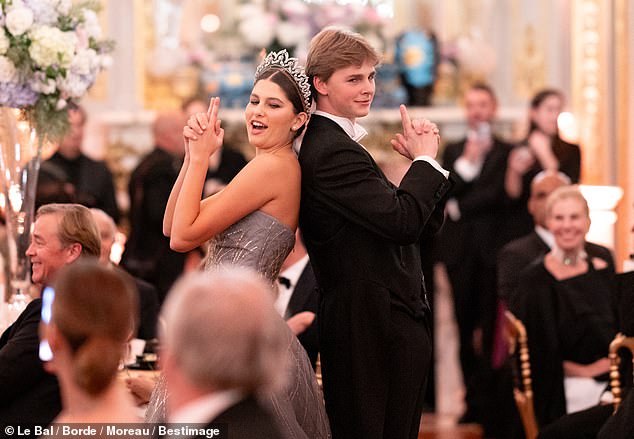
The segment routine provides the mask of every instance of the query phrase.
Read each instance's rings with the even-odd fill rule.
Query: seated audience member
[[[42,362],[39,358],[39,343],[38,328],[40,323],[42,302],[39,297],[30,302],[14,323],[0,336],[0,424],[49,424],[61,409],[61,404],[57,379],[44,370]],[[99,234],[89,209],[78,204],[48,204],[40,207],[37,212],[31,236],[31,243],[25,252],[32,265],[32,282],[41,287],[51,285],[59,269],[82,258],[98,257],[100,252],[100,243]]]
[[[301,238],[301,234],[298,228],[295,235],[295,245],[283,263],[278,281],[278,294],[275,304],[276,309],[285,320],[306,351],[313,367],[315,369],[319,350],[317,324],[315,317],[318,309],[319,296],[315,276],[305,247]]]
[[[42,325],[42,339],[48,341],[53,357],[46,365],[46,369],[57,376],[60,384],[63,403],[62,411],[55,421],[64,423],[89,422],[138,422],[132,399],[116,379],[118,369],[125,352],[126,342],[134,331],[134,322],[138,304],[134,285],[129,276],[117,268],[106,267],[94,260],[74,264],[61,270],[53,283],[55,294],[52,304],[50,323]]]
[[[570,184],[570,179],[563,173],[546,169],[535,176],[531,183],[530,190],[530,195],[527,206],[535,224],[534,230],[526,235],[508,243],[499,251],[497,259],[497,273],[498,293],[500,298],[507,302],[516,289],[519,274],[536,259],[543,256],[551,250],[554,242],[553,234],[547,229],[545,208],[547,197],[556,189]],[[613,256],[608,248],[589,242],[585,242],[585,251],[589,256],[601,258],[607,262],[610,267],[614,269]]]
[[[156,328],[159,309],[159,301],[156,289],[150,284],[136,277],[133,278],[138,294],[139,303],[138,312],[138,328],[137,326],[135,337],[140,339],[149,340],[156,337]],[[102,210],[93,208],[91,211],[100,233],[101,241],[101,248],[100,261],[110,266],[114,266],[110,260],[110,255],[117,231],[116,225],[113,219]]]
[[[274,417],[257,398],[260,394],[281,385],[285,377],[285,336],[274,308],[268,287],[255,275],[239,269],[211,273],[193,273],[178,281],[167,299],[161,315],[165,322],[165,330],[160,335],[163,350],[161,361],[169,396],[167,404],[167,420],[172,423],[198,423],[218,426],[227,429],[233,438],[246,438],[265,437],[271,439],[283,437]]]
[[[38,202],[53,202],[57,203],[74,202],[90,207],[100,208],[117,221],[120,215],[116,200],[113,178],[112,174],[105,162],[91,159],[81,151],[87,114],[83,108],[78,106],[68,111],[70,126],[69,132],[61,141],[57,152],[49,159],[42,162],[38,180]]]
[[[510,308],[524,323],[526,327],[530,352],[535,411],[541,429],[567,413],[575,412],[596,404],[606,386],[609,361],[607,357],[608,347],[616,333],[616,319],[614,313],[615,286],[614,271],[605,260],[587,255],[585,249],[585,237],[590,225],[589,210],[585,199],[576,187],[560,187],[549,196],[546,206],[546,223],[554,238],[553,248],[546,255],[533,263],[522,272],[518,282],[517,293],[511,299]]]
[[[634,392],[629,392],[623,401],[618,411],[612,416],[607,418],[607,420],[597,435],[597,439],[631,439],[634,435]],[[608,406],[612,409],[614,407]]]
[[[614,408],[612,404],[600,404],[583,411],[567,415],[554,422],[541,431],[539,437],[541,439],[582,439],[598,437],[600,439],[629,439],[634,437],[634,398],[630,390],[632,386],[632,367],[631,356],[625,351],[622,355],[620,367],[620,373],[623,399],[619,410],[613,415]],[[628,336],[634,336],[634,271],[617,274],[618,304],[618,331]]]
[[[291,437],[295,439],[323,439],[331,437],[328,421],[321,392],[317,384],[315,375],[305,351],[295,336],[278,314],[277,319],[283,337],[284,355],[284,362],[288,367],[280,366],[286,374],[286,384],[275,391],[266,393],[262,400],[266,407],[272,412],[277,423],[285,437]],[[244,268],[233,267],[224,271],[212,271],[211,277],[206,278],[206,287],[223,288],[233,288],[240,291],[250,285],[257,285],[273,297],[274,293],[269,284],[263,284],[260,276]],[[169,407],[172,396],[162,375],[152,393],[145,417],[146,422],[163,422],[166,418],[166,407]],[[136,386],[144,386],[138,379],[127,384],[133,391]],[[201,301],[196,307],[214,306],[214,302]],[[166,318],[165,320],[166,333],[173,331]],[[171,295],[183,294],[181,289],[175,287]],[[225,278],[236,280],[232,283],[226,283]]]

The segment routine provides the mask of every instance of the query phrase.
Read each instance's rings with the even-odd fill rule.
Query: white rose
[[[29,48],[29,53],[34,61],[41,67],[46,67],[57,64],[65,68],[69,67],[72,62],[77,42],[77,38],[73,32],[63,32],[59,29],[47,26],[41,26],[32,30],[29,34],[31,41],[31,45]]]
[[[101,27],[100,27],[97,15],[94,10],[88,9],[84,9],[83,12],[84,23],[84,27],[89,37],[97,39],[101,39]]]
[[[16,69],[14,65],[10,59],[4,56],[0,56],[0,82],[15,82],[17,78],[17,73]]]
[[[71,74],[69,73],[66,78],[58,78],[57,83],[58,88],[61,90],[63,95],[72,98],[78,98],[84,95],[89,87],[92,83],[92,80],[87,80],[77,75]]]
[[[55,92],[57,87],[56,81],[51,78],[44,78],[44,80],[34,80],[29,83],[30,88],[37,92],[44,94],[51,94]]]
[[[12,35],[17,36],[21,35],[28,30],[32,26],[34,17],[32,12],[29,8],[21,7],[13,7],[6,15],[5,23],[6,27]]]
[[[1,29],[0,31],[0,55],[4,55],[9,47],[10,46],[10,42],[3,31]]]
[[[71,69],[73,73],[80,75],[88,75],[92,71],[98,68],[98,62],[96,50],[90,49],[84,50],[79,50],[76,54],[71,64]]]

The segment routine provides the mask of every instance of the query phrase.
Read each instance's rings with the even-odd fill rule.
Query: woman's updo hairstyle
[[[130,276],[118,268],[100,264],[95,260],[80,260],[63,268],[58,274],[54,283],[55,297],[52,306],[51,322],[57,327],[70,346],[73,353],[73,375],[76,384],[87,393],[91,395],[98,395],[106,389],[115,377],[121,360],[125,352],[125,344],[134,332],[138,307],[138,294]]]
[[[270,52],[264,59],[257,68],[254,79],[254,84],[263,79],[268,79],[280,87],[293,106],[295,115],[304,112],[310,117],[312,99],[309,81],[303,67],[300,66],[297,58],[291,57],[285,49],[278,52]],[[294,133],[297,138],[302,132],[306,122]]]

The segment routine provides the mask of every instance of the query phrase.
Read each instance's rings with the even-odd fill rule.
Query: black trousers
[[[416,439],[418,435],[426,382],[432,356],[429,323],[423,319],[415,319],[403,308],[391,302],[390,292],[372,283],[356,282],[354,286],[323,293],[320,308],[320,336],[324,397],[334,439],[371,439],[375,438],[406,439]]]
[[[460,343],[460,361],[466,386],[480,363],[490,364],[493,344],[495,325],[497,301],[495,275],[495,267],[479,262],[477,258],[466,256],[459,265],[447,266],[447,272],[452,289],[454,301],[454,311],[459,331]],[[480,349],[477,353],[474,344],[474,333],[476,329],[481,329],[482,336]]]

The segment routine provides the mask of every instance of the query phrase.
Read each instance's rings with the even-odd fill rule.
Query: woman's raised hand
[[[186,145],[187,153],[193,158],[201,158],[206,160],[222,146],[224,135],[224,130],[221,126],[221,122],[218,118],[218,112],[221,98],[211,97],[208,111],[205,113],[200,112],[190,116],[183,131],[183,135],[186,140]]]

